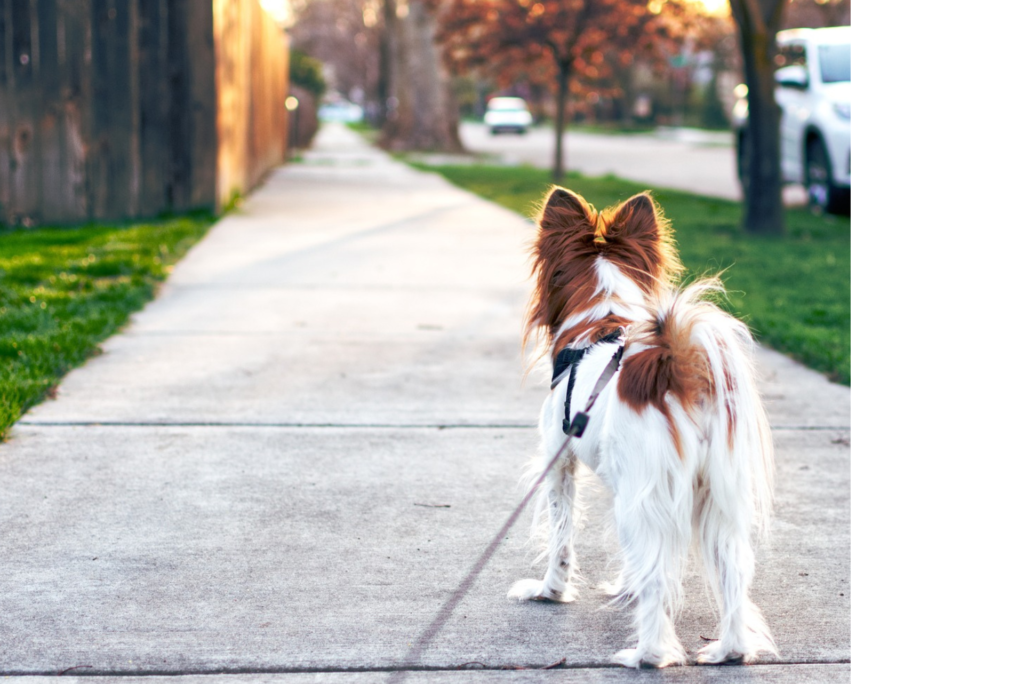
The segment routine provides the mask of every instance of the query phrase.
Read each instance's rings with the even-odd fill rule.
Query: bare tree
[[[435,43],[436,25],[432,10],[425,0],[397,0],[394,15],[385,17],[386,32],[391,43],[392,67],[388,76],[393,88],[390,96],[396,99],[394,110],[384,122],[380,143],[387,148],[397,150],[430,150],[459,151],[463,150],[458,131],[458,114],[449,76],[442,61],[440,49]]]
[[[786,10],[783,28],[818,28],[834,26],[849,26],[851,21],[851,0],[790,0],[789,5]]]
[[[387,118],[393,91],[393,85],[391,77],[394,71],[394,38],[396,31],[395,0],[381,0],[379,7],[381,16],[374,21],[382,21],[381,29],[378,34],[379,52],[379,74],[377,87],[378,99],[378,107],[374,122],[379,128],[383,128]]]
[[[295,20],[289,32],[295,47],[323,62],[331,85],[366,108],[368,118],[382,128],[380,143],[390,149],[462,150],[458,135],[458,119],[449,79],[434,41],[435,27],[433,7],[438,0],[291,0]]]
[[[328,85],[363,106],[375,100],[381,72],[378,47],[381,33],[377,0],[293,0],[294,22],[288,31],[294,48],[317,59],[324,64]]]

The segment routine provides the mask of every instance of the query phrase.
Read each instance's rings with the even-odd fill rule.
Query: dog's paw
[[[512,586],[507,595],[508,599],[515,599],[521,601],[531,600],[564,603],[572,602],[577,598],[575,588],[570,587],[563,591],[557,591],[547,587],[541,580],[524,579],[518,581]]]
[[[715,641],[700,649],[697,653],[696,660],[698,664],[716,665],[729,664],[741,664],[750,660],[750,657],[724,646],[721,641]]]
[[[623,583],[621,577],[613,581],[603,582],[598,584],[597,589],[606,596],[612,598],[628,598],[628,596],[623,594]]]
[[[625,649],[618,652],[612,657],[612,661],[625,667],[634,668],[646,667],[661,668],[677,665],[684,665],[688,663],[684,652],[679,651],[662,654],[655,653],[647,649]]]

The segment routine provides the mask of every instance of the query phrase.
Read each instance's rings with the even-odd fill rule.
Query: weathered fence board
[[[287,119],[283,104],[287,95],[288,79],[288,50],[284,35],[269,16],[261,9],[258,0],[213,0],[214,35],[216,39],[216,74],[218,105],[217,129],[220,137],[218,165],[218,200],[225,203],[255,184],[275,165],[283,159],[286,147]]]
[[[0,0],[0,222],[26,225],[140,217],[191,209],[223,206],[233,195],[246,192],[284,158],[286,141],[287,46],[284,34],[254,0]]]
[[[182,206],[223,206],[217,185],[219,156],[218,106],[216,72],[216,40],[212,0],[178,0],[192,5],[189,12],[190,25],[177,32],[183,72],[188,76],[188,87],[182,86],[182,91],[191,93],[189,100],[177,95],[173,98],[180,109],[173,114],[189,126],[191,164],[187,181],[184,176],[180,184]],[[243,190],[253,187],[248,184]],[[183,111],[188,106],[191,110]]]

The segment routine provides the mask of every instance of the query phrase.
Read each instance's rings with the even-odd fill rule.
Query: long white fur
[[[599,255],[595,260],[594,267],[598,277],[598,287],[595,295],[600,298],[597,304],[584,311],[570,316],[561,324],[559,332],[568,329],[580,323],[599,320],[610,315],[616,315],[639,320],[645,316],[646,305],[642,290],[636,283],[624,277],[619,269]]]
[[[633,604],[637,646],[615,654],[613,660],[626,666],[685,664],[688,659],[674,627],[684,601],[682,582],[691,545],[696,550],[719,607],[719,639],[697,652],[698,663],[750,660],[760,652],[778,653],[761,613],[748,597],[754,570],[753,536],[767,534],[773,487],[773,450],[768,422],[756,387],[752,358],[753,342],[747,327],[704,298],[722,287],[717,280],[700,281],[681,291],[663,292],[654,303],[645,301],[641,289],[612,264],[599,258],[595,264],[603,297],[596,306],[566,322],[566,326],[616,313],[638,321],[674,317],[682,330],[692,321],[690,341],[704,349],[717,391],[714,403],[703,406],[692,418],[673,396],[668,399],[682,448],[678,452],[665,415],[651,406],[638,413],[618,398],[618,374],[595,403],[586,433],[575,441],[546,478],[534,526],[548,528],[547,569],[543,580],[520,580],[509,590],[509,598],[568,602],[576,599],[576,561],[573,547],[575,496],[574,472],[580,459],[611,489],[622,564],[615,601]],[[547,398],[540,415],[542,449],[532,471],[543,469],[565,438],[561,430],[567,382],[563,380]],[[618,347],[615,342],[596,345],[579,364],[570,413],[581,410],[599,376]],[[727,440],[727,403],[731,403],[735,420],[732,447]],[[624,358],[645,348],[642,344],[629,343]],[[726,368],[732,378],[733,391],[726,392]]]

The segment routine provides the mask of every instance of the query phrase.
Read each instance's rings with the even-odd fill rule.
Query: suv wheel
[[[848,212],[849,194],[848,190],[836,187],[833,183],[831,162],[826,148],[822,141],[818,139],[812,139],[808,145],[806,155],[805,185],[808,195],[808,205],[812,213],[819,214],[826,212],[835,214]]]

